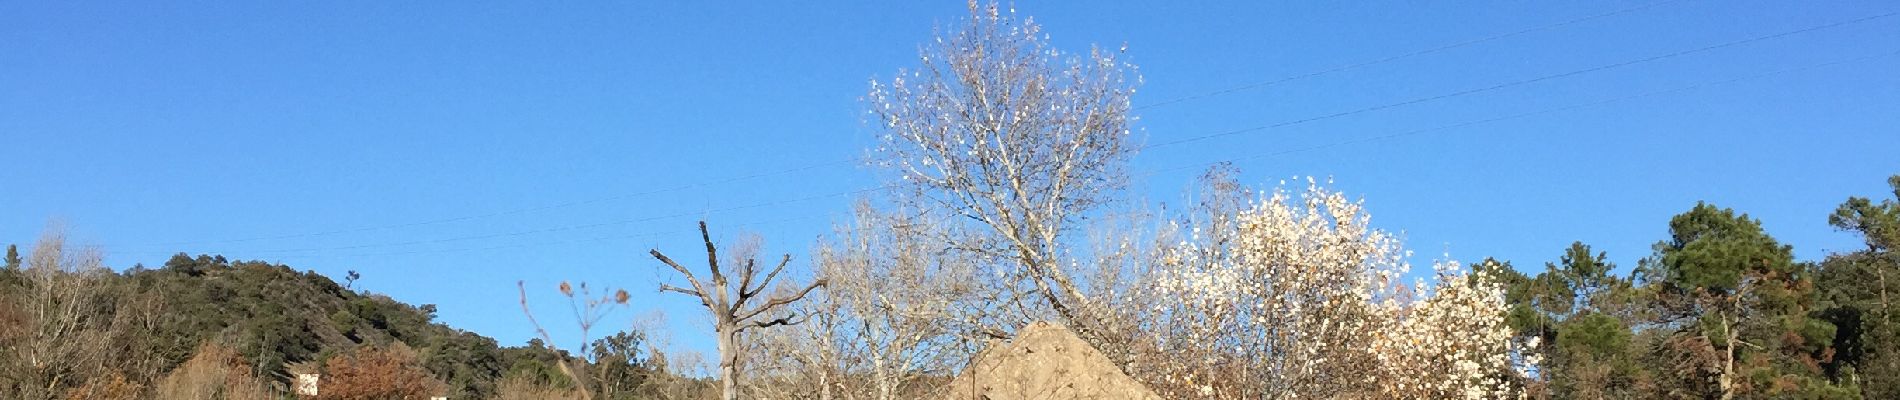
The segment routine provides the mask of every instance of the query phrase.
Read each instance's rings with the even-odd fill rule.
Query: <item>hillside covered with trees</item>
[[[213,398],[221,394],[237,398],[275,398],[287,396],[294,372],[322,372],[326,377],[321,399],[397,398],[427,394],[464,398],[495,398],[504,394],[573,387],[573,382],[555,369],[557,358],[585,359],[600,374],[594,389],[621,394],[604,398],[630,398],[655,375],[668,374],[663,359],[652,358],[639,333],[622,333],[598,340],[587,357],[552,351],[537,340],[522,346],[500,346],[494,339],[434,322],[435,305],[410,305],[382,295],[351,290],[324,275],[258,261],[228,261],[224,256],[175,256],[160,267],[133,266],[117,273],[98,264],[98,253],[71,247],[55,232],[23,252],[10,245],[6,267],[0,271],[0,346],[0,399],[56,399]]]

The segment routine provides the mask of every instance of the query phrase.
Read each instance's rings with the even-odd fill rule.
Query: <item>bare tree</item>
[[[109,310],[111,300],[103,290],[106,286],[105,275],[112,273],[102,265],[102,256],[95,248],[74,249],[68,244],[61,228],[55,224],[43,234],[26,261],[26,290],[14,300],[22,312],[23,327],[0,342],[0,369],[0,397],[28,399],[57,398],[63,389],[79,385],[89,376],[95,376],[106,370],[117,355],[109,345],[123,332],[122,326],[116,325]]]
[[[699,225],[706,251],[710,275],[708,280],[702,281],[689,270],[656,249],[649,251],[652,256],[681,274],[690,284],[689,289],[663,284],[658,289],[694,296],[712,314],[716,332],[722,398],[728,400],[737,399],[738,383],[739,337],[745,330],[800,323],[791,314],[767,319],[761,317],[801,299],[817,288],[825,285],[825,280],[821,278],[801,289],[773,294],[763,298],[759,297],[789,264],[791,257],[788,253],[760,280],[756,258],[742,256],[732,261],[740,263],[738,287],[733,287],[721,267],[718,251],[711,239],[706,224],[702,221]]]
[[[865,386],[851,370],[862,344],[832,340],[840,336],[850,322],[841,311],[838,303],[830,299],[828,290],[815,293],[805,301],[789,306],[793,311],[808,315],[802,324],[750,333],[744,340],[755,344],[754,351],[748,352],[744,372],[748,378],[743,389],[753,398],[829,400],[839,398],[850,399]],[[833,281],[826,286],[834,287],[839,282]]]
[[[998,301],[982,286],[978,260],[943,243],[945,237],[957,242],[958,232],[948,232],[944,218],[900,208],[882,212],[866,200],[856,204],[853,219],[834,228],[834,233],[818,243],[812,254],[817,273],[828,281],[825,290],[797,306],[811,320],[792,329],[776,329],[757,338],[763,345],[753,369],[781,380],[804,383],[788,388],[761,383],[752,391],[764,397],[795,398],[900,399],[925,394],[957,368],[982,343],[982,327],[994,325]]]
[[[1100,325],[1089,321],[1099,316],[1084,287],[1063,265],[1064,240],[1077,220],[1110,200],[1123,184],[1127,159],[1134,151],[1129,143],[1130,97],[1139,78],[1131,78],[1133,67],[1117,60],[1115,52],[1093,47],[1085,56],[1073,57],[1049,47],[1046,35],[1034,21],[972,2],[969,24],[940,36],[921,51],[921,68],[901,71],[887,82],[874,82],[867,97],[870,112],[881,130],[878,163],[892,171],[924,204],[947,209],[989,230],[996,245],[981,250],[1013,260],[1015,274],[1030,284],[1034,296],[1087,337]]]
[[[282,397],[271,391],[267,377],[259,377],[251,364],[242,357],[236,349],[208,341],[199,346],[190,359],[168,372],[157,382],[153,398],[162,400],[214,399],[237,400],[264,400]]]

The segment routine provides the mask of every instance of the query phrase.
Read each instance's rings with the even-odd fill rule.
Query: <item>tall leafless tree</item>
[[[1031,287],[1025,304],[1043,304],[1089,338],[1100,325],[1092,320],[1103,315],[1086,293],[1086,287],[1064,266],[1065,240],[1076,228],[1076,222],[1112,199],[1125,181],[1125,164],[1134,149],[1130,142],[1130,98],[1139,82],[1131,66],[1116,59],[1117,52],[1096,48],[1076,57],[1051,48],[1046,35],[1033,20],[972,2],[969,24],[941,34],[921,51],[921,67],[873,84],[867,98],[869,112],[880,130],[881,144],[876,150],[878,164],[891,170],[922,205],[946,209],[989,231],[992,245],[980,250],[1013,262],[1010,274]]]
[[[718,250],[710,237],[706,224],[702,220],[699,224],[708,260],[709,279],[703,281],[687,268],[655,249],[650,251],[650,255],[681,274],[691,285],[685,288],[662,284],[659,289],[693,296],[712,314],[717,337],[722,398],[728,400],[737,399],[738,383],[739,337],[745,330],[800,323],[793,314],[773,317],[769,314],[803,298],[819,287],[825,285],[825,280],[821,278],[798,290],[787,291],[760,297],[791,261],[791,256],[787,253],[761,280],[756,258],[742,256],[734,260],[740,264],[738,269],[739,281],[735,288],[721,267]]]

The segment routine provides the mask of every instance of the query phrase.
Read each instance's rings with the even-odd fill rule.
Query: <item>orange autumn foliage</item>
[[[421,364],[413,350],[399,343],[389,347],[364,347],[330,360],[325,364],[325,371],[320,380],[318,394],[314,399],[323,400],[356,400],[425,399],[446,394],[446,385],[431,375]]]

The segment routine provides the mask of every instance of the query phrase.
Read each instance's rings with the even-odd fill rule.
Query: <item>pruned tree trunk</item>
[[[717,329],[717,349],[720,358],[718,364],[722,398],[728,400],[736,399],[738,377],[737,342],[737,333],[729,323],[721,323]]]
[[[739,274],[740,282],[736,288],[731,287],[726,274],[721,268],[717,248],[711,239],[705,222],[701,221],[699,225],[708,258],[709,281],[701,281],[695,274],[656,249],[650,251],[651,255],[676,271],[690,283],[690,289],[663,284],[658,289],[694,296],[712,314],[717,336],[722,400],[738,399],[739,361],[740,346],[737,338],[746,329],[798,324],[793,315],[763,320],[757,318],[801,299],[825,283],[825,279],[820,279],[798,290],[766,297],[762,303],[749,306],[785,268],[791,259],[789,254],[784,255],[776,266],[761,279],[757,279],[756,259],[742,257]]]

